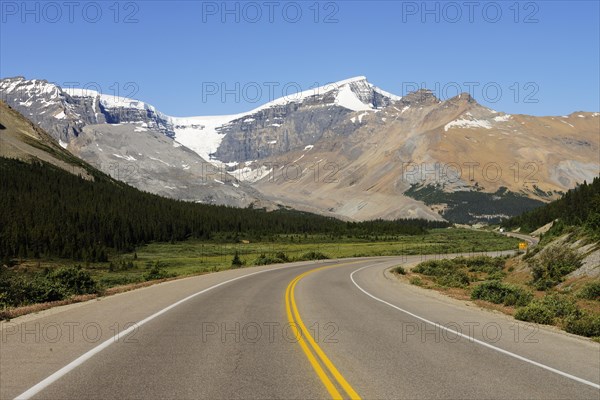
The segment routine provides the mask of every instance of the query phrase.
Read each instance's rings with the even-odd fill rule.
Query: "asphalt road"
[[[549,328],[519,323],[504,315],[483,310],[467,302],[450,299],[432,291],[401,283],[387,271],[393,265],[418,262],[421,257],[380,258],[301,263],[235,270],[169,282],[91,302],[65,306],[1,324],[0,373],[0,398],[81,399],[253,399],[311,399],[336,397],[374,399],[497,399],[600,399],[600,344]]]

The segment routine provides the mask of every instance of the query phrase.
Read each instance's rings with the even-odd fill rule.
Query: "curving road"
[[[336,397],[374,399],[479,399],[483,398],[600,399],[600,344],[552,329],[519,323],[504,315],[483,310],[467,302],[450,299],[434,292],[402,283],[387,271],[392,265],[417,263],[419,257],[352,259],[314,263],[299,263],[228,271],[174,281],[81,304],[66,306],[1,323],[0,399],[24,398],[55,399],[197,399],[238,398],[311,399]]]

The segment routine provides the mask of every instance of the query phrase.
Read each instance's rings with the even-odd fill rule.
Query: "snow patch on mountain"
[[[62,91],[73,97],[78,97],[99,98],[100,103],[106,108],[127,108],[139,110],[148,110],[156,112],[155,107],[146,103],[141,101],[109,94],[104,94],[94,90],[78,88],[63,88]]]
[[[509,114],[505,114],[505,115],[493,117],[494,121],[499,122],[506,122],[510,120],[512,116]]]
[[[199,155],[206,160],[211,160],[211,154],[217,150],[225,134],[217,131],[232,120],[242,117],[244,115],[222,115],[220,116],[192,117],[170,117],[175,134],[174,139],[179,143],[187,147]]]
[[[355,94],[350,87],[351,86],[346,85],[341,88],[338,93],[336,97],[336,105],[349,109],[353,111],[359,111],[372,110],[373,106],[370,104],[366,104],[361,101]]]
[[[444,126],[444,130],[447,132],[450,128],[458,127],[456,128],[477,128],[492,129],[490,121],[473,119],[474,120],[466,119],[458,119],[453,121],[452,121]]]

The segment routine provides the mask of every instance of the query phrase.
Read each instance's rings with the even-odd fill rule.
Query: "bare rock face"
[[[102,124],[85,126],[79,136],[68,144],[68,149],[84,160],[117,179],[145,191],[167,197],[190,201],[239,207],[260,207],[273,208],[273,204],[263,200],[259,192],[246,184],[235,179],[223,170],[204,160],[195,153],[156,130],[148,129],[144,123],[126,123],[124,124]]]
[[[9,105],[36,123],[57,140],[67,143],[81,133],[84,126],[92,124],[114,124],[128,122],[142,122],[157,129],[171,138],[174,134],[170,123],[166,117],[152,107],[142,102],[109,95],[103,95],[92,90],[74,89],[64,89],[54,84],[44,80],[27,80],[22,77],[0,79],[0,97]]]
[[[241,162],[285,154],[290,151],[301,149],[323,138],[334,136],[349,136],[359,127],[349,121],[349,115],[358,110],[369,111],[378,110],[400,100],[400,98],[382,91],[371,84],[362,76],[322,87],[288,99],[279,99],[231,121],[218,130],[224,137],[217,151],[213,154],[214,158],[224,162]]]

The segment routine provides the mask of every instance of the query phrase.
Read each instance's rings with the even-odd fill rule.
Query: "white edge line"
[[[202,290],[176,302],[138,322],[128,328],[108,339],[99,345],[90,350],[49,376],[15,398],[15,400],[26,400],[31,398],[50,385],[94,356],[120,339],[146,323],[167,312],[181,304],[197,296],[207,292],[213,289],[240,279],[267,272],[288,268],[305,266],[305,264],[275,268],[259,271],[244,275],[225,281]]]
[[[354,279],[354,274],[366,268],[372,267],[372,265],[362,267],[354,271],[350,274],[350,278],[355,286],[365,294],[373,299],[389,306],[435,327],[464,338],[470,341],[517,359],[565,377],[592,387],[600,390],[600,385],[556,369],[503,349],[492,345],[484,341],[469,336],[426,319],[377,297],[368,292],[358,285]]]

